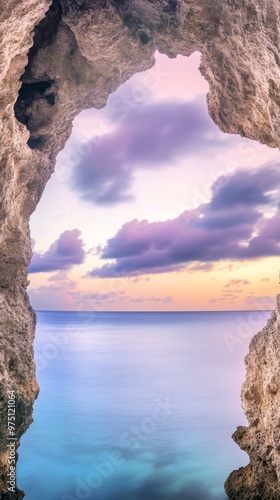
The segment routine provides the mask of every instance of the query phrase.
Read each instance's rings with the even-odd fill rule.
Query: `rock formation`
[[[22,498],[22,492],[7,492],[7,399],[9,390],[16,390],[17,437],[20,438],[32,421],[32,406],[38,391],[35,375],[33,345],[35,318],[26,293],[28,268],[31,256],[29,228],[29,217],[37,205],[46,183],[53,172],[56,157],[70,135],[72,119],[81,109],[104,106],[109,94],[136,72],[146,70],[154,64],[154,56],[156,49],[172,58],[179,54],[186,56],[197,50],[202,53],[201,71],[209,83],[208,107],[210,115],[223,131],[243,135],[274,147],[280,144],[280,85],[279,22],[280,6],[278,0],[24,0],[0,0],[1,7],[0,18],[0,136],[1,140],[0,225],[1,256],[0,263],[0,416],[0,499]],[[233,474],[227,482],[227,490],[232,498],[274,498],[265,488],[259,497],[259,477],[268,477],[270,466],[274,485],[271,491],[280,493],[280,487],[275,475],[279,474],[280,459],[277,466],[277,412],[271,420],[272,408],[276,408],[278,393],[266,397],[274,406],[266,408],[264,403],[257,403],[260,394],[248,389],[249,399],[262,406],[262,416],[256,428],[261,429],[263,438],[274,433],[269,456],[274,458],[269,461],[262,448],[256,445],[256,435],[251,423],[249,430],[239,429],[235,439],[243,446],[250,447],[251,467]],[[250,386],[259,388],[259,376],[248,363]],[[266,371],[276,375],[278,369],[277,357],[271,354],[269,358],[274,365]],[[249,360],[260,350],[258,337],[252,344]],[[269,342],[277,342],[276,332]],[[275,427],[268,429],[265,419]],[[245,407],[248,414],[247,400],[245,396]]]
[[[230,499],[240,499],[244,500],[259,499],[276,500],[280,498],[280,412],[279,398],[280,392],[280,294],[277,298],[277,307],[264,329],[252,339],[249,352],[245,360],[247,374],[242,389],[242,405],[249,423],[248,427],[238,427],[233,438],[242,450],[246,451],[251,459],[249,465],[233,472],[226,481],[225,488]]]

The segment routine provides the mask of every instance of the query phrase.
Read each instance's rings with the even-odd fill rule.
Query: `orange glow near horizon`
[[[279,152],[249,140],[238,138],[225,149],[224,144],[228,136],[220,132],[217,137],[217,127],[210,130],[208,140],[215,142],[212,151],[198,149],[190,155],[174,156],[170,165],[156,163],[148,167],[140,164],[131,174],[132,200],[106,206],[83,201],[76,192],[67,185],[67,176],[73,167],[69,159],[77,146],[85,141],[110,115],[107,107],[102,110],[87,110],[75,118],[73,133],[63,152],[58,157],[56,172],[48,184],[39,206],[31,221],[32,236],[36,241],[35,251],[42,255],[47,254],[53,243],[66,230],[79,229],[86,253],[85,261],[67,271],[45,272],[31,274],[29,292],[34,309],[149,311],[166,311],[272,309],[275,301],[274,297],[278,293],[279,261],[277,257],[258,258],[246,261],[195,262],[188,264],[184,270],[125,278],[88,278],[89,272],[107,263],[100,258],[100,248],[104,248],[108,240],[116,235],[122,226],[132,220],[165,221],[176,218],[185,211],[194,209],[210,201],[212,184],[222,175],[227,175],[240,169],[248,170],[278,159]],[[145,81],[145,75],[154,75],[155,90],[149,90],[146,101],[138,106],[156,104],[161,107],[166,103],[191,103],[201,95],[204,100],[203,120],[207,116],[206,103],[207,83],[198,70],[201,54],[195,53],[189,58],[180,56],[172,60],[158,53],[155,67],[145,73],[138,73],[109,98],[109,103],[118,96],[122,99]],[[111,121],[111,130],[115,130],[122,123]],[[132,117],[135,110],[133,106],[129,111]]]
[[[138,278],[100,279],[87,278],[79,279],[77,270],[71,272],[67,279],[62,276],[61,281],[56,281],[57,285],[61,284],[65,291],[64,297],[65,309],[74,310],[84,310],[159,311],[212,311],[271,309],[275,302],[275,297],[280,289],[278,281],[278,257],[247,262],[230,262],[216,263],[210,271],[186,271],[142,276]],[[43,290],[47,295],[49,283],[46,276],[42,274],[31,275],[31,287]],[[88,298],[93,293],[100,294],[100,297]],[[112,299],[108,298],[108,294],[112,294]]]

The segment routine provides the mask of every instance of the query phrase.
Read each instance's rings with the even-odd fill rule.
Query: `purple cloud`
[[[125,297],[125,300],[128,302],[135,303],[154,302],[160,302],[166,304],[172,303],[173,301],[173,297],[170,296],[160,297],[153,296],[149,297],[144,297],[143,296],[134,298],[129,297]]]
[[[196,272],[194,273],[201,271],[206,272],[210,272],[213,268],[213,264],[209,262],[203,263],[198,262],[188,267],[188,272],[191,273]]]
[[[137,169],[160,168],[167,167],[179,157],[183,155],[199,154],[217,147],[225,147],[236,139],[223,135],[210,119],[207,112],[205,100],[200,98],[190,102],[164,103],[142,106],[131,111],[126,120],[119,123],[117,129],[103,136],[99,141],[95,137],[87,145],[86,149],[90,151],[81,157],[74,169],[70,181],[71,188],[78,192],[82,199],[95,204],[110,205],[133,199],[131,188],[134,173]]]
[[[216,210],[221,209],[242,208],[259,205],[265,205],[270,204],[273,200],[277,201],[277,193],[272,194],[271,191],[278,188],[280,180],[280,169],[272,163],[261,168],[243,171],[244,170],[237,171],[232,176],[225,175],[220,177],[212,186],[213,193],[213,197],[209,208]]]
[[[267,218],[263,210],[275,210],[279,199],[280,181],[280,173],[279,166],[275,164],[268,164],[251,172],[241,171],[228,175],[223,181],[214,183],[212,200],[194,210],[186,211],[174,219],[161,222],[153,222],[133,220],[124,224],[115,236],[109,240],[101,255],[102,259],[115,259],[114,263],[108,263],[98,269],[94,269],[89,275],[103,278],[123,276],[135,276],[144,274],[168,272],[185,268],[186,264],[197,262],[213,262],[221,260],[248,259],[259,257],[280,255],[280,213],[276,212],[274,216]]]
[[[233,286],[249,285],[250,283],[251,282],[247,279],[232,279],[223,287],[226,288],[231,288]]]
[[[54,242],[46,252],[42,254],[35,251],[33,251],[33,255],[29,270],[29,273],[49,272],[69,269],[75,265],[83,263],[85,258],[84,244],[81,238],[81,232],[77,229],[72,230],[68,230],[61,234],[58,239]]]

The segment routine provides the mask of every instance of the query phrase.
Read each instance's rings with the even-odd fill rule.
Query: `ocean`
[[[231,471],[248,463],[248,458],[230,438],[238,425],[247,425],[240,401],[241,385],[245,375],[244,360],[251,337],[263,327],[271,312],[149,312],[145,313],[99,312],[39,312],[35,344],[37,375],[41,390],[34,409],[34,422],[21,440],[17,473],[18,486],[26,492],[25,500],[221,500],[227,499],[223,487],[224,482]]]

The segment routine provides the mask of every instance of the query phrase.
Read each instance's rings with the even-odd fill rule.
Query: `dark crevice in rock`
[[[38,114],[45,114],[45,110],[46,106],[51,107],[55,106],[56,98],[55,92],[50,88],[55,84],[55,80],[49,77],[46,72],[43,79],[34,81],[32,70],[33,63],[39,51],[45,47],[49,46],[55,38],[62,18],[62,9],[60,3],[56,0],[53,1],[44,19],[35,27],[34,31],[33,46],[30,48],[28,56],[28,63],[21,78],[22,83],[14,109],[15,115],[18,121],[24,124],[31,133],[36,131],[38,127]],[[31,149],[41,149],[44,142],[43,137],[35,137],[31,136],[27,143]]]
[[[57,33],[59,24],[60,24],[62,17],[62,8],[60,4],[57,0],[53,0],[53,1],[46,15],[39,24],[35,27],[34,32],[34,41],[33,45],[30,49],[28,56],[28,64],[26,68],[25,73],[22,78],[23,82],[26,75],[28,78],[28,71],[31,64],[33,60],[37,54],[39,49],[49,45],[55,37]]]
[[[32,131],[32,124],[30,127],[30,122],[32,118],[32,113],[34,105],[34,101],[45,100],[49,106],[53,106],[55,103],[55,97],[54,93],[45,94],[49,90],[55,82],[55,81],[49,78],[47,80],[31,83],[23,83],[20,89],[18,98],[15,105],[15,115],[18,121],[24,124],[28,129],[28,130]]]
[[[163,11],[167,13],[172,13],[176,12],[179,7],[179,5],[178,0],[168,0],[168,5],[162,9],[164,10]]]
[[[149,36],[146,32],[142,31],[141,33],[140,31],[139,38],[140,40],[143,45],[147,45],[149,42],[151,38]]]
[[[35,149],[42,150],[45,143],[45,140],[43,136],[38,136],[40,137],[30,137],[27,142],[27,143],[30,148],[31,149]]]

